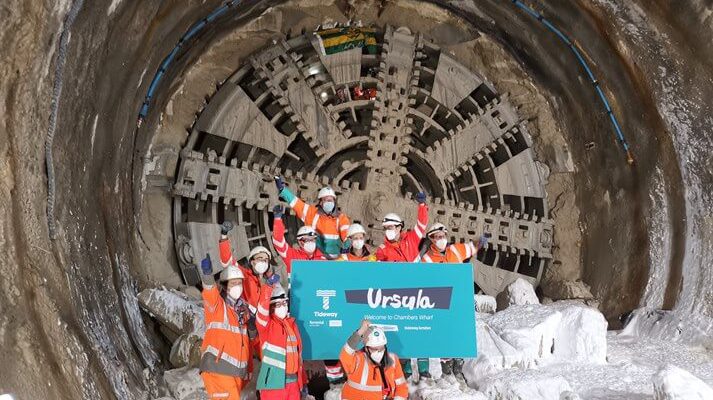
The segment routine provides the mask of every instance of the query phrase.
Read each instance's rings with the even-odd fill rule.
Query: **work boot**
[[[422,371],[424,372],[419,372],[419,380],[422,379],[427,379],[432,378],[432,377],[429,371]]]
[[[405,379],[408,380],[412,375],[412,371],[410,359],[401,359],[400,361],[404,375]]]
[[[465,375],[464,377],[463,370],[464,360],[459,358],[457,358],[452,360],[452,374],[457,377],[462,377],[465,381]]]
[[[453,374],[452,365],[452,360],[441,360],[441,364],[442,370],[443,375],[448,375]]]

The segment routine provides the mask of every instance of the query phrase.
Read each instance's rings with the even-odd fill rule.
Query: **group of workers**
[[[221,225],[219,248],[221,266],[220,285],[215,282],[211,261],[208,256],[201,262],[206,331],[203,339],[200,372],[210,399],[240,399],[240,392],[253,376],[253,356],[261,361],[256,386],[262,400],[279,399],[298,400],[307,396],[307,380],[303,366],[301,337],[294,319],[289,316],[288,292],[280,285],[280,278],[271,266],[272,253],[261,245],[250,250],[246,266],[239,265],[233,257],[228,235],[233,226],[227,221]],[[285,201],[303,223],[296,234],[297,246],[290,246],[285,240],[284,209],[281,205],[274,206],[272,240],[275,250],[285,263],[288,282],[293,260],[331,260],[396,262],[461,263],[474,256],[487,239],[483,237],[477,242],[449,244],[447,228],[436,222],[427,231],[428,209],[424,192],[417,194],[418,214],[414,230],[404,230],[404,220],[393,212],[383,217],[384,242],[375,250],[366,245],[367,233],[362,225],[353,222],[336,206],[337,195],[329,186],[319,190],[317,205],[308,204],[291,192],[280,177],[274,177],[280,199]],[[345,400],[407,399],[408,395],[406,380],[411,374],[411,360],[400,361],[397,355],[388,351],[385,331],[364,320],[343,346],[338,360],[325,360],[325,371],[331,384],[344,383],[341,396]],[[456,373],[462,364],[462,359],[441,360],[444,373]],[[419,377],[429,377],[428,359],[417,359]],[[430,243],[422,250],[419,246],[425,234]]]

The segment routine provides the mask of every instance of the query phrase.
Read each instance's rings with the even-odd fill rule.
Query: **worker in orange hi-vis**
[[[488,233],[484,234],[477,243],[471,241],[464,243],[457,243],[449,244],[447,227],[440,223],[435,223],[427,230],[426,235],[429,240],[429,245],[420,260],[426,263],[462,263],[477,255],[478,251],[486,245],[489,235]],[[462,367],[464,363],[463,359],[455,358],[453,359],[445,358],[440,360],[443,373],[456,376],[462,376]]]
[[[340,211],[336,204],[337,199],[335,191],[329,187],[322,188],[318,194],[318,204],[314,205],[308,204],[291,192],[280,177],[275,177],[275,183],[280,197],[294,210],[295,214],[303,223],[316,231],[318,235],[316,245],[327,259],[338,259],[343,242],[347,239],[347,233],[350,223],[348,216]]]
[[[385,215],[382,221],[382,225],[384,229],[385,239],[382,245],[377,250],[376,255],[377,261],[406,262],[418,262],[420,257],[419,244],[424,235],[428,221],[428,208],[426,204],[426,197],[425,193],[421,192],[415,197],[419,204],[418,209],[417,223],[413,230],[403,232],[404,222],[400,216],[394,213],[389,213]]]
[[[250,310],[253,315],[256,313],[256,308],[259,300],[260,292],[265,285],[266,279],[271,275],[272,271],[270,264],[272,257],[271,251],[262,246],[257,246],[252,248],[248,256],[248,268],[241,265],[234,259],[231,248],[231,244],[228,235],[233,228],[233,223],[229,221],[225,221],[221,226],[221,238],[219,242],[219,250],[221,265],[225,268],[231,265],[238,267],[242,272],[244,276],[243,283],[243,295],[249,306]]]
[[[275,249],[286,264],[288,276],[291,273],[293,260],[326,260],[323,254],[316,246],[317,238],[317,233],[311,226],[303,226],[299,228],[296,236],[298,247],[296,248],[289,246],[285,238],[285,227],[282,218],[284,210],[282,206],[276,205],[273,209],[273,215],[274,219],[273,224],[272,239]]]
[[[430,244],[426,251],[421,258],[421,262],[434,263],[462,263],[476,255],[480,248],[483,248],[487,243],[487,236],[483,235],[477,243],[471,241],[464,243],[457,243],[449,244],[447,227],[440,223],[434,223],[428,230],[426,234]]]
[[[217,285],[212,274],[212,264],[208,254],[201,264],[203,289],[202,293],[204,308],[206,329],[201,349],[202,355],[199,368],[209,399],[222,399],[239,400],[242,388],[247,384],[251,371],[251,340],[257,337],[256,327],[251,323],[250,312],[246,303],[242,296],[244,274],[239,268],[231,264],[220,273],[221,285]]]
[[[365,242],[366,240],[366,232],[363,226],[357,223],[350,224],[347,235],[349,240],[344,244],[350,244],[343,248],[339,258],[342,261],[376,261],[376,256],[368,247]]]
[[[385,399],[404,400],[408,399],[408,387],[402,370],[400,361],[397,355],[388,351],[386,334],[381,328],[370,326],[369,320],[363,320],[359,329],[350,336],[340,353],[340,360],[348,376],[348,380],[341,393],[341,400],[381,400]],[[360,341],[364,343],[364,347],[358,350],[358,346]]]

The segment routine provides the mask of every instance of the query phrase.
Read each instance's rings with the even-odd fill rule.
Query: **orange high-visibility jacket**
[[[428,251],[423,256],[421,260],[422,262],[431,263],[462,263],[466,260],[476,255],[478,250],[475,244],[471,241],[467,243],[457,243],[447,246],[444,252],[442,252],[433,244],[430,245]]]
[[[249,362],[251,358],[251,346],[248,331],[247,323],[249,316],[249,311],[245,308],[245,315],[239,316],[233,308],[228,306],[226,302],[222,297],[216,285],[203,288],[202,295],[204,302],[204,308],[206,329],[202,345],[202,356],[200,366],[200,372],[204,371],[247,379],[249,370]]]
[[[378,261],[404,262],[417,262],[420,256],[419,245],[420,241],[423,237],[428,223],[428,207],[424,204],[419,204],[418,211],[417,223],[414,229],[401,234],[399,241],[395,242],[390,242],[385,239],[383,244],[379,247],[376,253],[376,257]]]
[[[408,396],[408,387],[397,355],[387,352],[383,369],[385,380],[384,382],[378,365],[373,362],[364,350],[355,350],[361,338],[355,331],[342,349],[340,355],[340,360],[348,379],[342,390],[341,399],[346,400],[384,400],[384,395],[395,400],[406,400]]]
[[[316,249],[311,255],[300,248],[294,248],[288,245],[284,237],[285,229],[284,224],[281,218],[275,218],[273,225],[272,239],[275,249],[286,264],[288,276],[291,272],[291,264],[293,260],[326,260],[326,259],[320,250]]]
[[[363,248],[364,252],[364,256],[355,256],[350,250],[348,253],[344,253],[340,254],[338,260],[343,261],[377,261],[375,254],[368,250],[366,246]]]
[[[344,214],[338,211],[333,214],[327,214],[323,212],[317,207],[306,203],[301,199],[293,194],[287,187],[280,192],[280,196],[287,201],[290,207],[294,210],[297,217],[301,219],[304,224],[310,226],[317,231],[318,235],[317,246],[328,258],[333,259],[338,258],[342,243],[347,239],[346,235],[350,224],[350,219]]]
[[[240,268],[244,276],[243,283],[243,296],[248,304],[252,313],[255,314],[261,290],[265,283],[249,268],[243,267],[234,260],[231,249],[230,241],[227,239],[219,241],[219,248],[220,260],[223,268],[225,268],[229,265],[234,265]]]

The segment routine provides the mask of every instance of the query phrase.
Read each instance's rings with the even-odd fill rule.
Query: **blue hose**
[[[150,108],[151,101],[158,87],[167,71],[177,57],[181,49],[186,47],[187,43],[199,35],[208,25],[227,13],[229,9],[240,4],[241,0],[231,0],[216,9],[206,17],[193,24],[181,37],[170,53],[163,59],[150,84],[146,94],[145,99],[141,106],[138,115],[137,124],[138,128],[146,118]]]
[[[569,47],[586,73],[604,107],[614,128],[618,140],[621,144],[627,156],[627,162],[632,165],[634,161],[633,155],[621,129],[620,125],[610,106],[608,99],[600,87],[598,81],[577,46],[563,33],[549,21],[543,17],[540,13],[522,3],[520,0],[511,0],[512,3],[525,12],[542,23],[546,28],[552,32]]]

